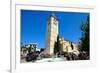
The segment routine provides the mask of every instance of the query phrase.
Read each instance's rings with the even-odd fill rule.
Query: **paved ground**
[[[66,59],[64,58],[43,58],[43,59],[35,61],[36,63],[43,62],[55,62],[62,61],[66,61]],[[27,63],[24,58],[23,60],[22,58],[21,63]]]
[[[26,63],[25,59],[21,59],[21,63]]]
[[[55,62],[62,61],[66,61],[66,59],[64,58],[46,58],[44,59],[35,61],[38,62]]]

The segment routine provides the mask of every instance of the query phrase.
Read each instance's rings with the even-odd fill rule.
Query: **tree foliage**
[[[59,39],[59,34],[57,37],[57,42],[55,42],[54,47],[54,52],[56,55],[56,53],[61,51],[61,45]]]
[[[90,47],[89,43],[90,45],[89,38],[89,23],[90,25],[89,20],[89,16],[88,16],[86,21],[84,22],[82,22],[81,26],[82,36],[80,40],[80,44],[79,48],[80,46],[80,51],[85,51],[89,53],[89,45]]]

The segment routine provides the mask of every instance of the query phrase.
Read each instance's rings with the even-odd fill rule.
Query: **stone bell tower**
[[[54,45],[57,40],[58,32],[58,21],[56,16],[53,12],[48,18],[47,20],[46,33],[46,39],[45,43],[46,53],[51,54],[51,55],[54,54]]]

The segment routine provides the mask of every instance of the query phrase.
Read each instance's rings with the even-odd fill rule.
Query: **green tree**
[[[57,37],[57,42],[55,42],[54,47],[54,52],[56,55],[56,53],[61,51],[61,45],[59,39],[59,34]]]
[[[71,43],[71,47],[73,51],[74,48],[72,42]]]
[[[80,50],[81,51],[85,51],[89,53],[89,45],[90,47],[89,43],[90,45],[89,38],[89,23],[90,25],[89,20],[89,16],[88,16],[86,21],[84,23],[83,21],[81,26],[82,36],[80,40],[80,46],[79,44]]]

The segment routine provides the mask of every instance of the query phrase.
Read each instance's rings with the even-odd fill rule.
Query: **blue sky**
[[[53,13],[50,11],[43,11],[27,10],[21,10],[21,32],[20,30],[21,36],[21,41],[23,44],[32,43],[38,43],[38,47],[40,48],[44,48],[46,33],[46,25],[48,16],[49,16]],[[56,11],[58,12],[54,12],[57,17],[59,22],[58,27],[59,25],[59,35],[60,37],[64,37],[64,38],[73,42],[78,42],[78,41],[80,38],[82,34],[81,33],[80,26],[82,21],[86,21],[87,17],[90,14],[88,13],[71,12],[60,12]]]

